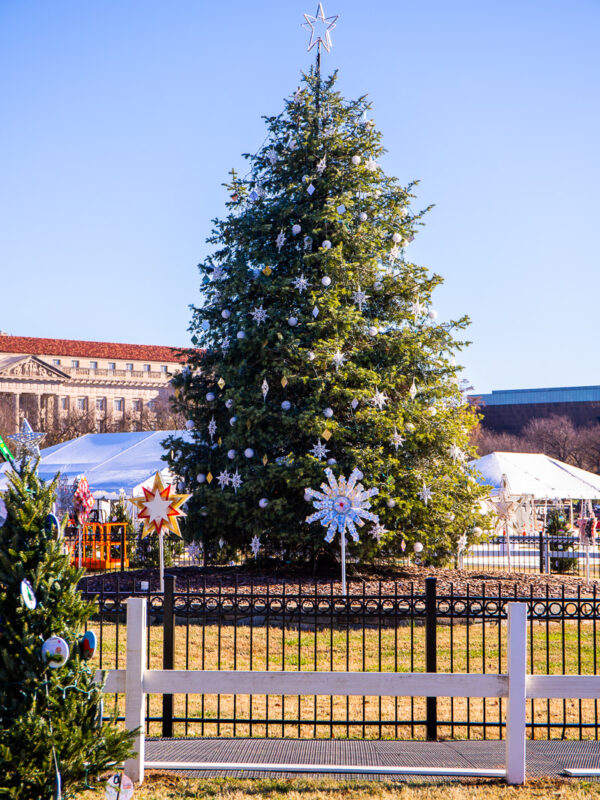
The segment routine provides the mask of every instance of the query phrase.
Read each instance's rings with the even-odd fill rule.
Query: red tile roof
[[[16,353],[20,354],[73,356],[109,359],[128,359],[141,361],[186,362],[186,356],[180,354],[180,349],[164,346],[160,346],[87,341],[13,336],[0,334],[0,353]]]

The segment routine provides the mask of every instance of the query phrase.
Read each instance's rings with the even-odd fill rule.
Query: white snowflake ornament
[[[217,476],[217,481],[222,491],[223,491],[225,487],[230,485],[231,480],[231,476],[229,472],[224,470]]]
[[[380,411],[383,410],[384,406],[388,403],[389,399],[385,393],[381,392],[377,387],[374,396],[370,400],[374,407],[378,408]]]
[[[432,498],[433,494],[430,488],[425,484],[423,484],[423,488],[419,491],[418,496],[424,503],[427,507],[428,501]]]
[[[336,481],[332,469],[328,468],[324,471],[329,483],[321,485],[322,492],[310,489],[305,492],[313,501],[313,506],[318,510],[306,518],[307,524],[318,520],[322,526],[328,529],[324,540],[330,543],[337,532],[344,535],[347,529],[354,541],[359,541],[357,526],[361,528],[366,520],[379,524],[379,517],[368,510],[371,506],[369,498],[379,493],[377,487],[366,491],[359,481],[360,470],[354,469],[348,480],[342,475]]]
[[[353,301],[358,305],[360,311],[362,312],[364,306],[367,302],[369,296],[363,291],[360,288],[352,294]]]
[[[328,452],[328,448],[322,443],[320,439],[319,439],[318,443],[315,444],[309,452],[316,458],[320,460],[326,458]]]
[[[284,246],[286,239],[285,233],[282,229],[277,236],[276,239],[276,246],[278,250],[279,253]]]
[[[259,537],[256,534],[251,541],[251,543],[250,548],[255,558],[256,558],[260,549],[261,545]]]
[[[261,303],[261,307],[255,307],[253,311],[250,314],[255,323],[259,325],[264,323],[268,316]]]
[[[309,284],[308,280],[304,277],[303,272],[301,275],[293,280],[293,285],[299,292],[301,294],[308,288]]]
[[[339,348],[338,350],[334,355],[332,359],[333,363],[335,364],[336,370],[337,371],[341,365],[345,364],[345,355],[339,351]]]
[[[391,438],[390,441],[392,445],[395,449],[396,453],[401,445],[405,442],[405,439],[398,433],[396,425],[394,428],[394,433]]]

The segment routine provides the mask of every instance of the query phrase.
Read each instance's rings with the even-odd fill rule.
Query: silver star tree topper
[[[330,17],[325,17],[322,3],[319,3],[316,14],[313,16],[308,14],[304,14],[306,21],[302,26],[310,29],[310,40],[307,50],[310,51],[313,47],[318,46],[319,53],[322,45],[329,53],[332,45],[330,33],[336,26],[339,15],[335,15]]]

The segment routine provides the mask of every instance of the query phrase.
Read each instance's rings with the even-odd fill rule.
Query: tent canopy
[[[118,498],[120,489],[124,490],[126,494],[141,493],[142,484],[150,484],[157,470],[168,480],[173,479],[162,456],[166,453],[162,444],[168,436],[173,435],[184,438],[190,438],[188,431],[170,431],[161,431],[87,434],[81,437],[41,450],[41,458],[38,473],[43,480],[50,481],[59,471],[63,479],[72,480],[79,475],[86,475],[93,494],[97,497]],[[8,483],[6,472],[10,465],[4,463],[0,468],[0,491],[6,490]]]
[[[575,500],[586,499],[593,500],[600,499],[600,476],[567,464],[542,454],[494,452],[470,462],[469,466],[475,469],[479,483],[491,486],[493,495],[503,488],[503,478],[507,483],[506,487],[511,495],[532,495],[537,500]]]

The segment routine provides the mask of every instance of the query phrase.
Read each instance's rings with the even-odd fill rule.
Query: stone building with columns
[[[170,377],[180,369],[185,359],[173,347],[12,336],[0,333],[0,409],[5,433],[16,433],[25,416],[36,430],[46,430],[60,425],[60,420],[75,412],[97,421],[96,429],[101,431],[106,420],[141,419],[145,411],[153,411],[157,403],[164,403],[171,394]]]

